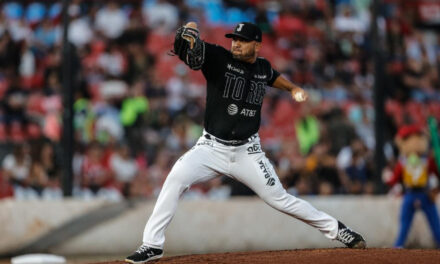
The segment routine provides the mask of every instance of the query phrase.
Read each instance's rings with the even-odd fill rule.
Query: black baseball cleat
[[[125,262],[132,263],[143,263],[158,259],[162,257],[163,255],[163,250],[146,246],[147,245],[141,245],[132,255],[128,256],[125,260]]]
[[[347,227],[342,223],[338,221],[338,232],[336,240],[337,240],[345,244],[348,248],[361,249],[365,249],[366,247],[366,242],[362,236],[356,232]]]

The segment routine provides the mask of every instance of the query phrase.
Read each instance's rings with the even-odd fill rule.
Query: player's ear
[[[261,42],[254,42],[256,43],[255,46],[255,51],[258,52],[259,52],[260,49],[262,44]]]

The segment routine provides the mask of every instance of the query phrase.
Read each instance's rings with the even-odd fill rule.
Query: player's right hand
[[[303,102],[307,100],[308,98],[308,94],[305,90],[301,89],[296,89],[291,91],[292,96],[295,100],[295,101],[299,102]]]

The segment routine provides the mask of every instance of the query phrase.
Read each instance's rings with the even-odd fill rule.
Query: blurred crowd
[[[73,70],[75,147],[74,158],[74,197],[86,199],[96,197],[117,200],[127,197],[156,197],[174,161],[192,146],[201,134],[206,89],[201,73],[191,71],[175,57],[169,55],[176,29],[188,21],[197,21],[203,39],[229,48],[230,42],[223,36],[239,21],[253,21],[263,29],[264,37],[261,55],[269,59],[275,69],[310,93],[310,101],[302,104],[294,103],[288,93],[268,88],[262,112],[262,126],[260,131],[263,147],[287,190],[296,195],[367,194],[378,193],[378,183],[373,176],[374,129],[373,88],[374,82],[373,41],[371,35],[371,0],[290,0],[286,1],[244,0],[235,1],[169,0],[90,1],[72,0],[68,10],[70,21],[68,36],[74,55],[70,62]],[[62,197],[61,184],[62,169],[61,146],[63,100],[62,73],[62,26],[60,1],[1,1],[0,11],[0,197],[14,196],[19,199],[58,199]],[[384,132],[386,142],[384,151],[387,162],[392,163],[396,156],[393,138],[399,126],[409,123],[426,124],[426,118],[432,115],[440,121],[440,44],[435,25],[423,25],[417,15],[417,1],[387,0],[380,7],[378,44],[383,50],[386,105]],[[186,198],[226,199],[235,195],[253,195],[252,191],[224,176],[195,186],[185,194]]]

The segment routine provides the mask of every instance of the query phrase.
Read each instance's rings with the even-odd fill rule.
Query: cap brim
[[[249,38],[249,37],[239,34],[235,33],[227,33],[229,34],[225,34],[226,39],[227,38],[231,38],[235,37],[251,41],[254,40]]]

